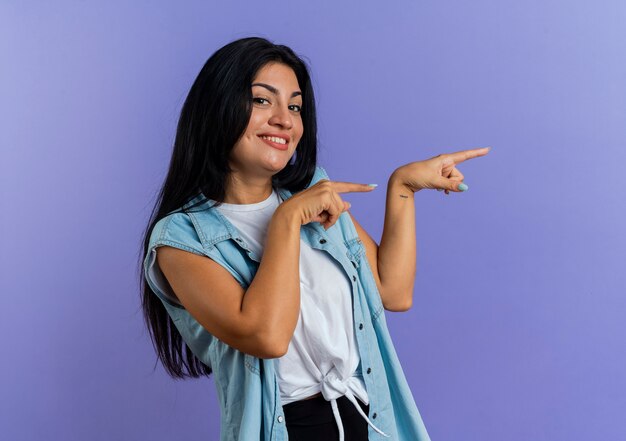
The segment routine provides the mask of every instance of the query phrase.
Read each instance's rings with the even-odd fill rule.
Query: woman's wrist
[[[388,191],[393,190],[398,192],[412,197],[414,193],[420,190],[420,188],[414,188],[408,184],[405,178],[401,169],[396,169],[391,175],[388,181]]]
[[[273,222],[280,222],[284,226],[290,228],[297,228],[299,229],[302,225],[302,220],[301,216],[289,207],[284,203],[279,205],[275,212],[273,216]]]

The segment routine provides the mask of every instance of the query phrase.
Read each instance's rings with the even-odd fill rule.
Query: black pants
[[[283,407],[286,425],[290,441],[334,441],[339,439],[339,431],[332,411],[331,403],[320,396],[287,404]],[[354,406],[345,396],[336,399],[344,430],[345,441],[368,441],[368,427],[367,423]],[[367,415],[370,407],[357,400],[366,415]]]

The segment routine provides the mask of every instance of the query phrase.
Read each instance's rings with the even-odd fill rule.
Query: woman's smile
[[[288,139],[285,139],[284,135],[279,137],[280,136],[275,136],[259,135],[260,139],[269,145],[277,149],[282,150],[287,150],[289,146]]]

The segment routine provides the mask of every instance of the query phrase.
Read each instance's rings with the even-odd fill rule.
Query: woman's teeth
[[[272,141],[273,142],[281,144],[286,144],[286,140],[282,138],[265,136],[261,136],[261,138]]]

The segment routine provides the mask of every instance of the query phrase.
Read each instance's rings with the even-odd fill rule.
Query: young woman
[[[411,307],[416,258],[414,192],[427,188],[456,192],[467,190],[456,164],[487,153],[487,149],[466,150],[400,166],[388,179],[384,232],[379,247],[348,212],[350,204],[341,199],[344,193],[373,191],[373,185],[334,181],[316,163],[316,120],[314,95],[306,65],[290,48],[259,38],[242,38],[223,47],[209,58],[193,84],[181,111],[170,168],[143,240],[142,306],[157,354],[170,376],[181,378],[214,375],[221,412],[221,440],[370,440],[385,439],[423,441],[429,438],[401,368],[386,327],[384,310],[405,311]]]

